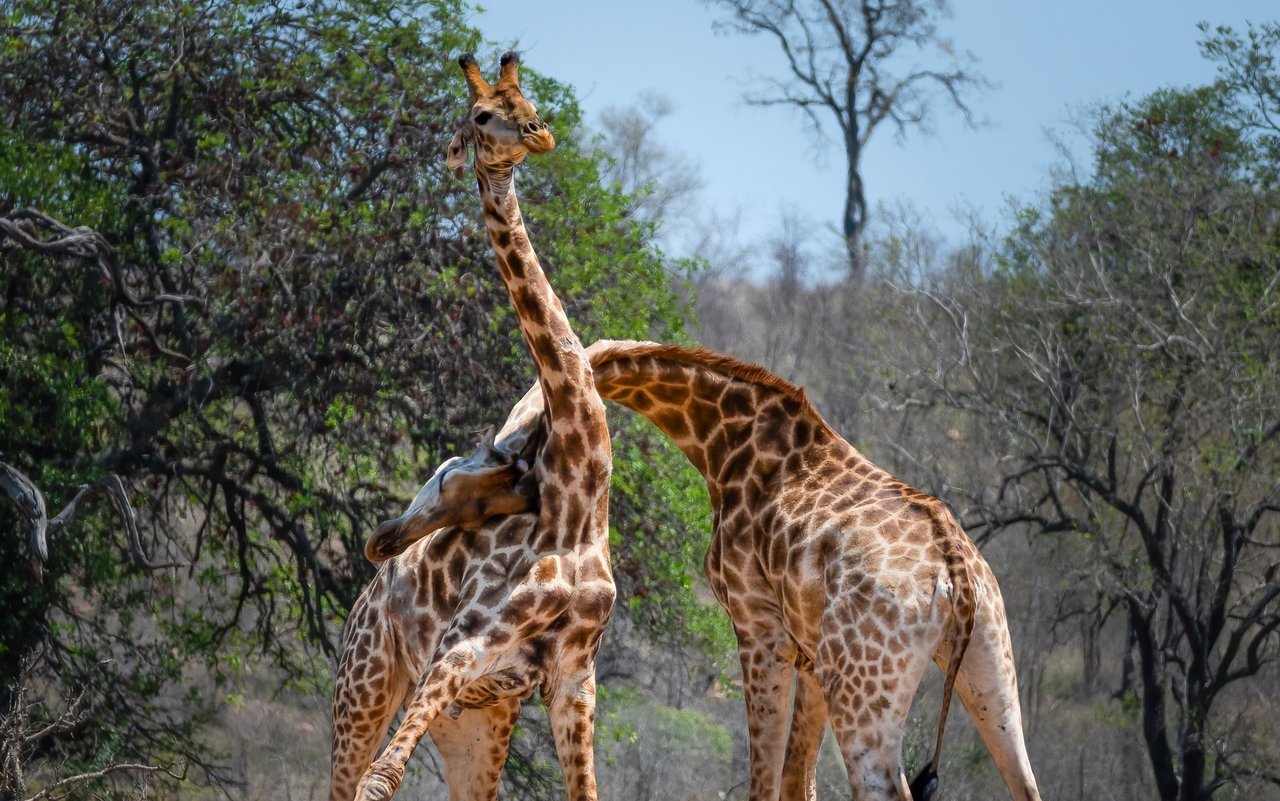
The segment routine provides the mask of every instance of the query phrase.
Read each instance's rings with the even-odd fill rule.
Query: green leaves
[[[442,153],[467,97],[452,56],[486,49],[479,33],[462,24],[470,9],[455,0],[332,0],[294,5],[259,0],[157,3],[16,0],[4,9],[23,42],[0,39],[0,216],[26,206],[101,234],[111,252],[54,255],[6,249],[0,258],[0,454],[41,484],[54,515],[80,484],[116,473],[133,499],[145,550],[158,560],[182,565],[171,574],[147,573],[129,564],[114,509],[100,501],[53,540],[49,585],[31,588],[20,543],[9,537],[0,550],[0,591],[12,615],[0,629],[0,675],[15,676],[22,655],[43,653],[36,675],[45,682],[93,688],[103,728],[123,760],[176,753],[209,765],[198,727],[228,692],[197,689],[265,662],[300,687],[325,684],[334,632],[373,568],[362,557],[363,540],[379,521],[399,513],[424,476],[443,458],[471,447],[474,431],[502,418],[533,378],[479,218],[474,186],[447,173]],[[568,88],[527,68],[522,77],[562,142],[553,155],[523,167],[519,181],[535,242],[581,336],[678,338],[682,311],[669,285],[671,266],[627,214],[629,199],[600,185],[598,162],[573,143],[583,116]],[[693,580],[705,541],[700,482],[677,469],[685,460],[639,427],[622,435],[620,532],[641,531],[634,554],[624,532],[618,551],[638,596],[637,619],[665,637],[675,609],[694,621],[693,644],[723,650],[725,624],[695,598]],[[124,639],[137,655],[105,670],[97,665]],[[67,755],[87,756],[96,739],[60,743]],[[13,508],[0,504],[0,530],[12,529]],[[166,703],[191,691],[192,704]]]

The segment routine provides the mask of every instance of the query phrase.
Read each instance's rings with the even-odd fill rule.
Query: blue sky
[[[953,0],[951,17],[942,23],[943,34],[979,59],[979,70],[996,85],[970,100],[976,116],[988,124],[970,131],[955,113],[936,114],[933,136],[912,135],[899,144],[890,129],[879,130],[863,157],[869,202],[909,208],[948,241],[963,242],[967,226],[961,219],[972,211],[988,222],[998,222],[1010,198],[1030,199],[1047,187],[1051,167],[1064,163],[1050,132],[1072,143],[1072,120],[1100,102],[1140,96],[1160,87],[1206,83],[1215,71],[1199,54],[1197,21],[1243,28],[1246,22],[1280,19],[1280,5],[1264,0],[1077,0],[1067,3],[1038,0]],[[697,165],[704,183],[702,210],[739,218],[738,239],[746,244],[774,235],[784,209],[810,222],[813,235],[833,250],[843,199],[843,156],[835,145],[820,146],[796,112],[747,106],[741,99],[752,75],[784,75],[784,65],[776,44],[764,38],[714,32],[712,23],[724,14],[696,0],[647,0],[643,2],[491,0],[470,20],[491,41],[520,49],[524,63],[575,87],[592,124],[605,107],[635,105],[645,91],[665,95],[676,108],[657,130],[659,140]]]

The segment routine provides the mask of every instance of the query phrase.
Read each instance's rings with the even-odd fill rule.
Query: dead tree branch
[[[56,517],[48,520],[42,493],[36,485],[23,473],[7,463],[0,462],[0,482],[28,521],[29,527],[28,537],[33,569],[38,579],[43,578],[43,567],[48,561],[48,538],[69,525],[81,514],[83,505],[104,491],[124,523],[126,544],[132,561],[140,569],[147,571],[182,566],[176,563],[153,563],[143,549],[135,515],[122,480],[114,474],[89,484],[81,485],[78,492]]]

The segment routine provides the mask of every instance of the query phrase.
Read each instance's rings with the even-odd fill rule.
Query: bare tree
[[[690,212],[696,195],[703,185],[698,169],[687,157],[664,146],[657,137],[656,128],[675,110],[670,99],[658,94],[647,93],[641,96],[637,105],[607,108],[602,114],[601,123],[605,137],[602,149],[608,159],[608,166],[602,177],[617,184],[622,191],[633,200],[633,215],[638,221],[666,228],[679,224],[681,218]]]
[[[32,777],[27,775],[26,757],[54,736],[74,736],[96,711],[87,703],[85,690],[50,717],[46,708],[56,702],[32,692],[34,658],[27,657],[11,686],[16,694],[13,702],[0,712],[0,799],[7,801],[54,801],[74,797],[87,786],[132,775],[132,784],[138,786],[136,797],[146,798],[146,782],[138,776],[161,774],[178,781],[186,780],[187,764],[157,765],[106,758],[92,769],[68,772],[59,767]],[[42,788],[29,795],[27,785],[30,778],[35,778]],[[120,798],[135,798],[135,794],[117,787]]]
[[[1280,656],[1280,415],[1280,319],[1277,315],[1276,221],[1280,198],[1272,181],[1272,156],[1237,126],[1233,96],[1219,87],[1157,93],[1139,103],[1103,115],[1096,130],[1097,170],[1090,182],[1061,186],[1047,212],[1026,211],[993,270],[972,272],[937,290],[927,290],[923,323],[947,357],[921,374],[932,385],[931,403],[976,414],[1000,458],[998,479],[973,483],[966,527],[979,532],[1024,525],[1059,536],[1080,555],[1079,600],[1123,622],[1134,669],[1120,689],[1123,706],[1134,711],[1158,796],[1169,801],[1206,801],[1226,787],[1280,786],[1270,721],[1238,700]]]
[[[812,260],[805,247],[808,238],[803,221],[795,213],[787,212],[781,216],[781,230],[767,244],[772,270],[754,304],[762,327],[761,361],[784,375],[796,376],[802,373],[813,339],[822,326],[823,310],[820,297],[806,291],[805,283]]]
[[[869,214],[861,168],[863,152],[877,129],[888,121],[900,137],[912,128],[927,129],[932,106],[939,95],[972,122],[972,115],[965,98],[970,90],[984,87],[987,81],[974,71],[974,57],[958,53],[938,34],[937,19],[949,12],[946,0],[713,0],[732,13],[724,28],[750,34],[766,34],[776,40],[785,57],[790,77],[765,79],[761,91],[748,95],[747,103],[760,106],[787,105],[801,110],[818,131],[825,122],[835,122],[846,159],[846,196],[841,223],[852,280],[860,284],[866,269],[863,237]]]

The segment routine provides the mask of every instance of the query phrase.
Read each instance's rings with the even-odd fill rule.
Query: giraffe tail
[[[960,666],[971,639],[976,620],[976,603],[972,577],[963,557],[961,539],[965,535],[953,521],[942,520],[935,516],[935,536],[945,561],[955,594],[953,602],[953,618],[955,637],[946,672],[934,754],[930,761],[909,785],[913,801],[929,801],[939,785],[938,773],[945,727],[956,680]]]
[[[932,761],[915,778],[910,784],[910,792],[913,801],[929,801],[938,787],[939,781],[937,771]]]

